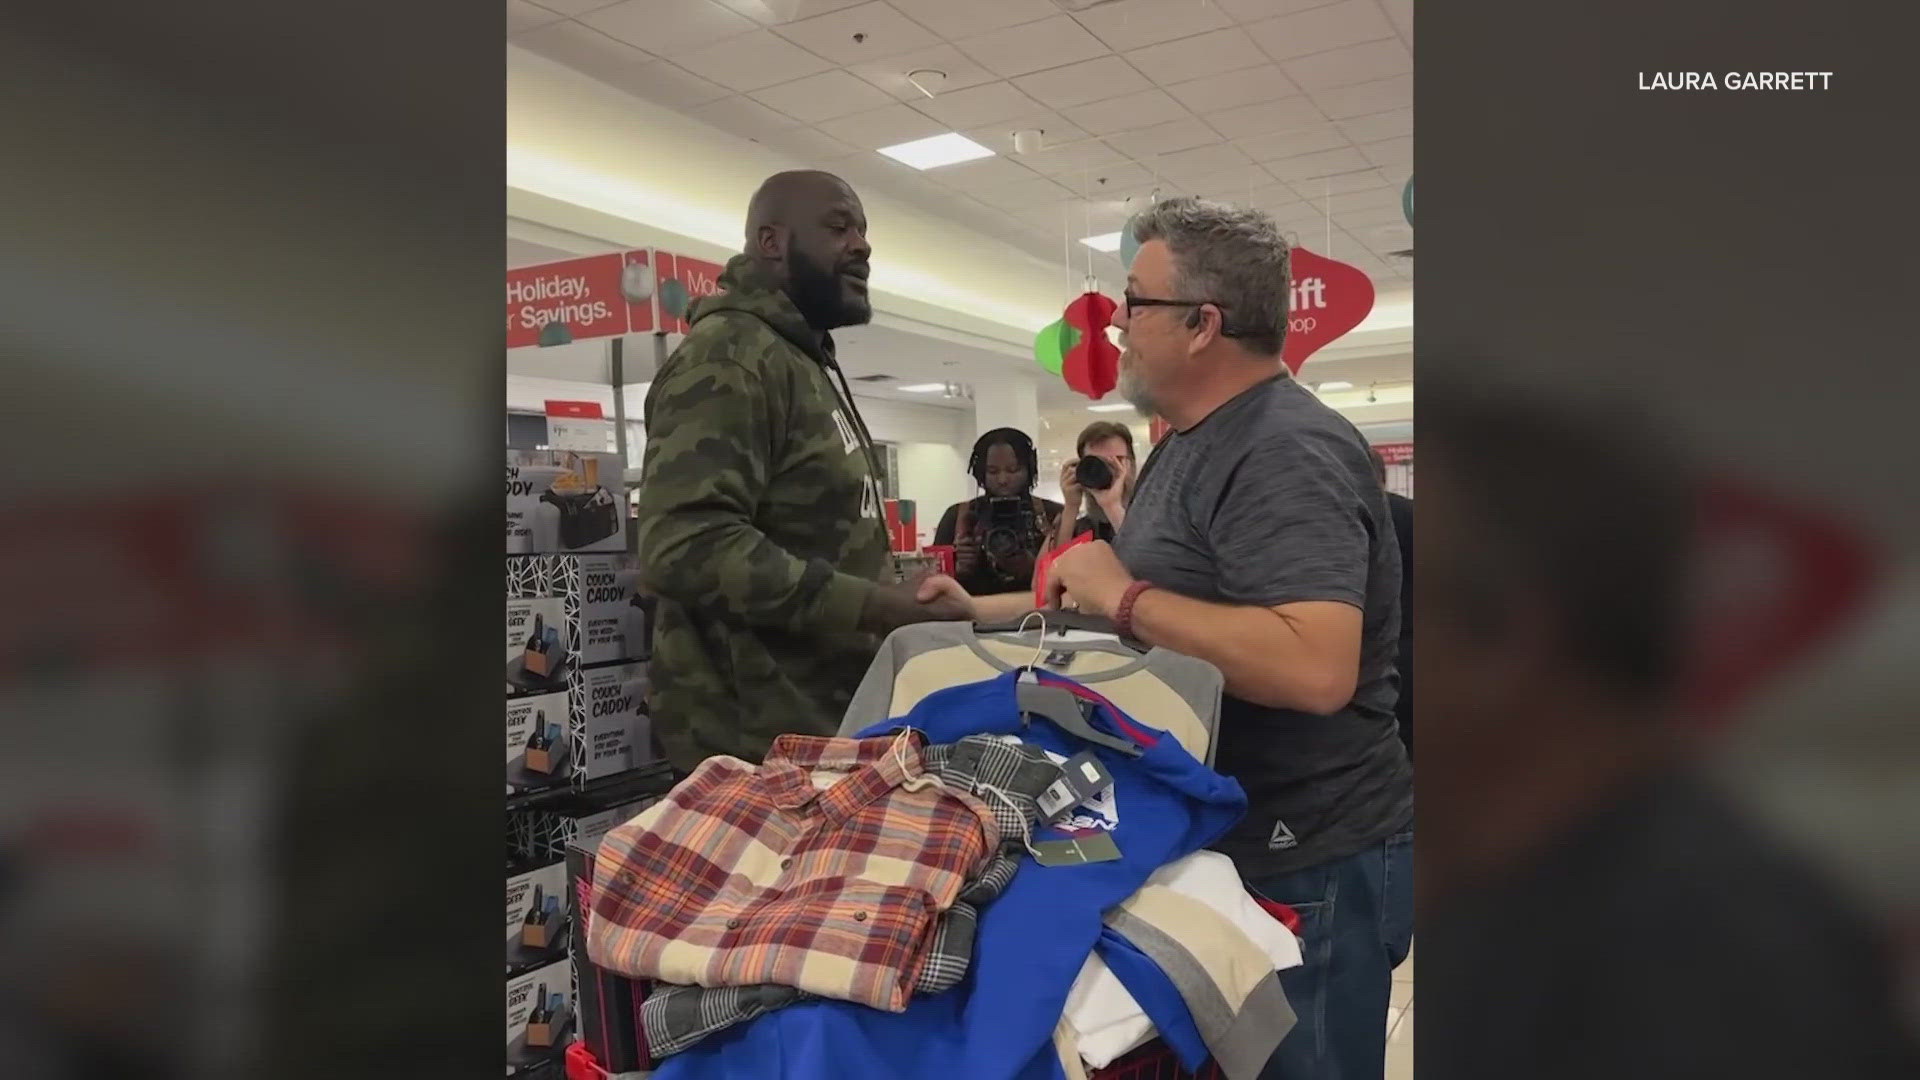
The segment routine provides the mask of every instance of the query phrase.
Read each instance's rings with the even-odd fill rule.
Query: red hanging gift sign
[[[1375,301],[1375,288],[1365,273],[1355,267],[1314,253],[1296,245],[1290,255],[1292,285],[1289,306],[1289,326],[1284,340],[1282,358],[1291,373],[1297,375],[1308,358],[1325,345],[1355,328],[1369,316]]]
[[[1120,352],[1105,332],[1118,305],[1100,292],[1089,291],[1072,301],[1066,308],[1062,321],[1078,333],[1079,339],[1064,357],[1061,374],[1068,386],[1091,399],[1100,400],[1117,386]]]

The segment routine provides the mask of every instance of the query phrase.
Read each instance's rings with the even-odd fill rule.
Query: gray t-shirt
[[[1412,825],[1412,774],[1396,725],[1400,558],[1385,494],[1373,471],[1366,443],[1353,425],[1285,374],[1243,392],[1188,431],[1169,434],[1146,462],[1114,547],[1132,575],[1184,596],[1223,603],[1269,606],[1305,601],[1339,601],[1364,611],[1360,667],[1354,699],[1330,717],[1264,707],[1227,695],[1223,698],[1216,769],[1240,781],[1249,796],[1249,814],[1217,846],[1250,877],[1284,873],[1341,858]]]

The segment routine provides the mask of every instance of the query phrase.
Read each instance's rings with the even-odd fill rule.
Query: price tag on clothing
[[[1067,816],[1075,806],[1094,798],[1113,783],[1111,774],[1090,749],[1075,755],[1062,766],[1062,775],[1042,793],[1037,801],[1039,809],[1045,821],[1051,824]]]
[[[1120,853],[1112,836],[1102,831],[1087,836],[1071,839],[1041,841],[1034,845],[1035,859],[1041,866],[1054,867],[1119,860]]]
[[[1042,666],[1054,671],[1063,671],[1072,665],[1075,654],[1072,650],[1060,649],[1049,652],[1042,661]]]

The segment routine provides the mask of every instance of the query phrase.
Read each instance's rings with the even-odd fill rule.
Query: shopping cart
[[[1157,1039],[1115,1061],[1105,1068],[1088,1072],[1089,1080],[1224,1080],[1224,1075],[1212,1062],[1208,1062],[1199,1073],[1190,1073],[1182,1067],[1171,1049]],[[566,1080],[621,1080],[599,1066],[584,1042],[574,1042],[566,1053]]]

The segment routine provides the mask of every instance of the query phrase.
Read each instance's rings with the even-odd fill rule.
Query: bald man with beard
[[[655,376],[644,410],[647,438],[636,528],[643,587],[660,599],[651,666],[653,726],[673,767],[687,773],[706,757],[724,753],[758,763],[779,733],[833,735],[884,633],[911,622],[968,618],[967,605],[941,594],[938,581],[895,586],[873,444],[836,361],[831,330],[870,321],[868,222],[860,199],[844,181],[825,172],[778,173],[760,186],[749,206],[744,252],[730,260],[719,282],[723,291],[695,302],[687,316],[692,330]]]

